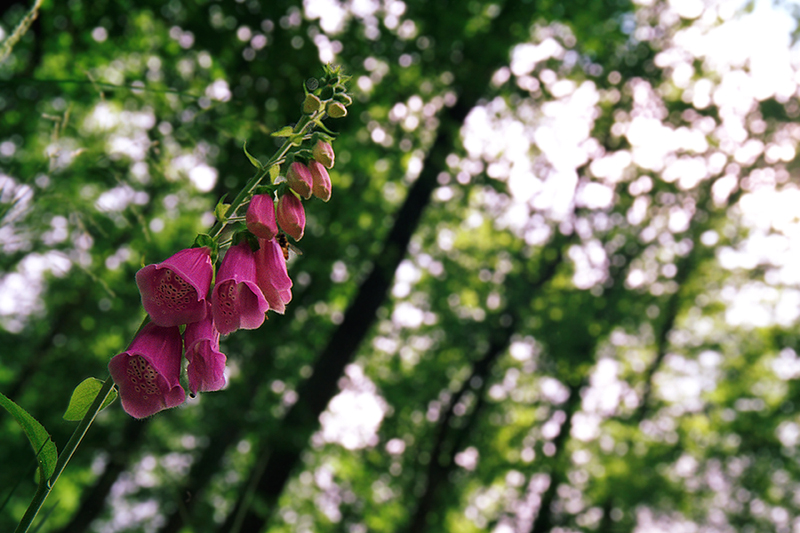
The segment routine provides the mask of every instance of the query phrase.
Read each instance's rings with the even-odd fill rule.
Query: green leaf
[[[224,203],[224,196],[217,204],[214,211],[215,218],[221,222],[227,222],[227,214],[229,207],[230,209],[230,204]]]
[[[335,139],[335,137],[339,134],[335,132],[334,132],[328,128],[322,123],[321,119],[317,119],[315,122],[315,126],[319,128],[329,135],[330,135],[331,140]]]
[[[34,451],[37,455],[37,461],[39,465],[40,473],[40,484],[44,482],[51,477],[54,472],[58,456],[57,449],[50,436],[43,426],[26,411],[0,392],[0,405],[8,411],[22,428],[28,438]]]
[[[263,167],[263,166],[261,162],[247,151],[246,145],[246,141],[245,140],[243,147],[244,152],[247,157],[253,166],[262,171]]]
[[[280,165],[273,165],[269,170],[270,178],[271,182],[275,183],[274,182],[280,174]]]
[[[290,126],[284,126],[279,130],[275,132],[274,132],[270,135],[277,137],[289,137],[293,135],[294,133],[294,129]]]
[[[77,386],[74,390],[63,418],[69,421],[77,421],[83,418],[102,387],[103,382],[96,378],[88,378]],[[115,400],[117,395],[116,391],[113,388],[102,404],[100,411]]]
[[[194,247],[208,247],[211,251],[211,258],[212,264],[216,262],[219,250],[219,245],[217,241],[209,235],[204,233],[200,233],[202,234],[198,234],[194,242]],[[219,204],[215,212],[216,213],[220,209]],[[224,210],[227,210],[227,204],[223,204],[226,206]]]
[[[204,233],[199,233],[195,239],[194,243],[194,247],[206,247],[213,248],[216,244],[213,238],[209,235]]]

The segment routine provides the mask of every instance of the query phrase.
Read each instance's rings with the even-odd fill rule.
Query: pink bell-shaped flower
[[[300,199],[290,192],[287,192],[279,198],[277,208],[277,221],[281,229],[287,234],[297,241],[303,237],[305,224],[305,213]]]
[[[240,329],[257,329],[265,321],[265,314],[269,306],[256,282],[256,267],[254,254],[245,240],[240,243],[230,247],[221,263],[211,298],[213,319],[217,329],[222,334],[228,334]]]
[[[275,239],[267,241],[259,238],[260,249],[255,253],[256,265],[257,283],[269,304],[270,309],[280,314],[284,314],[286,304],[290,302],[292,298],[291,288],[293,284],[288,275],[285,258],[281,246]]]
[[[208,293],[213,273],[213,268],[210,257],[210,250],[205,247],[182,250],[161,263],[148,265],[138,271],[136,275],[136,281],[141,295],[143,307],[155,324],[165,327],[182,325],[198,321],[204,318],[206,313],[206,297]]]
[[[309,164],[309,168],[311,173],[313,182],[312,189],[313,194],[322,200],[326,202],[331,198],[331,182],[329,174],[324,165],[317,161],[311,161]]]
[[[261,194],[253,196],[246,214],[246,224],[248,230],[259,238],[268,240],[273,238],[277,235],[278,231],[275,212],[275,208],[271,194]]]
[[[292,190],[305,199],[310,199],[312,192],[313,179],[309,168],[305,165],[298,162],[294,162],[290,166],[287,172],[286,177],[287,182]]]
[[[328,169],[334,168],[335,155],[331,145],[329,143],[319,140],[312,150],[312,157]]]
[[[162,327],[150,322],[144,326],[126,351],[113,357],[108,366],[112,377],[118,388],[123,409],[130,415],[136,418],[145,418],[165,409],[177,406],[185,401],[185,393],[179,382],[181,368],[182,342],[178,326]]]
[[[184,332],[185,354],[188,363],[187,372],[189,387],[192,393],[215,391],[223,388],[226,382],[224,372],[226,364],[226,356],[219,351],[219,344],[220,334],[214,324],[210,309],[205,319],[187,325]]]

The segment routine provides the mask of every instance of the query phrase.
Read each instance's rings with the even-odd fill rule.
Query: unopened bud
[[[337,102],[330,102],[327,106],[326,110],[328,115],[332,118],[341,118],[347,116],[347,111],[345,107],[341,103]]]
[[[335,99],[340,102],[346,106],[348,106],[352,104],[352,98],[348,95],[345,93],[339,93],[334,96]]]
[[[314,159],[328,169],[333,168],[334,165],[335,155],[331,145],[329,143],[319,140],[314,147],[312,151],[312,155]]]
[[[253,195],[253,197],[246,213],[246,223],[248,230],[259,238],[269,240],[273,238],[277,235],[278,231],[276,220],[275,209],[272,197],[270,194]]]
[[[298,162],[294,162],[290,166],[286,176],[287,181],[291,189],[306,200],[311,197],[312,191],[313,179],[310,171],[306,165]]]
[[[302,110],[304,114],[312,114],[320,110],[321,106],[321,102],[319,98],[314,95],[310,93],[306,95]]]
[[[325,167],[318,161],[313,160],[309,163],[309,167],[313,181],[312,191],[315,196],[326,202],[331,198],[331,181],[328,173]]]
[[[297,241],[303,237],[305,224],[305,213],[300,199],[295,196],[292,192],[287,191],[284,195],[279,198],[277,208],[277,221],[281,229],[288,235]]]

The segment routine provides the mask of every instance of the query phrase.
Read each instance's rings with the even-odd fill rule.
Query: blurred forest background
[[[302,254],[289,261],[295,296],[284,317],[271,313],[264,327],[222,339],[230,370],[228,387],[142,421],[131,420],[116,403],[100,414],[39,517],[42,532],[547,532],[792,532],[800,529],[800,335],[800,235],[798,61],[791,9],[768,1],[424,0],[45,0],[33,25],[0,67],[0,389],[44,424],[61,449],[75,425],[60,419],[73,388],[87,376],[105,378],[109,359],[124,349],[143,316],[133,275],[143,263],[158,262],[187,246],[213,223],[212,208],[223,194],[234,195],[253,173],[241,144],[264,162],[278,144],[269,133],[299,118],[303,82],[333,62],[353,76],[350,115],[327,124],[338,132],[331,202],[310,201]],[[33,453],[11,416],[0,416],[0,531],[12,531],[35,489]],[[0,30],[6,39],[33,4],[3,2]]]

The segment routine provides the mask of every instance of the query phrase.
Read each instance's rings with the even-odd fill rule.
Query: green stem
[[[69,461],[100,410],[114,383],[110,375],[105,381],[96,397],[83,418],[75,429],[70,439],[58,457],[54,473],[46,482],[40,483],[36,493],[14,533],[26,533],[52,490],[60,475],[66,467]],[[281,162],[291,148],[293,139],[302,134],[308,126],[319,122],[325,111],[319,111],[311,115],[304,115],[294,128],[292,136],[287,139],[270,159],[261,172],[256,174],[237,195],[228,208],[222,221],[218,221],[212,228],[208,234],[215,240],[221,233],[229,219],[234,216],[239,207],[247,201],[254,190],[269,173],[270,168]],[[150,317],[146,317],[136,333],[147,323]]]
[[[47,482],[40,484],[26,512],[14,533],[23,533],[27,532],[61,474],[94,420],[114,384],[110,375],[105,381],[87,412],[74,431],[70,439],[58,457],[54,472]]]
[[[276,164],[282,161],[286,154],[290,149],[292,145],[292,138],[299,134],[302,134],[308,126],[315,123],[324,112],[320,111],[312,115],[304,115],[295,127],[293,136],[287,138],[278,150],[264,166],[262,171],[253,176],[247,184],[239,192],[229,206],[222,221],[217,221],[209,232],[210,236],[215,239],[219,236],[230,218],[234,216],[241,205],[248,200],[254,190],[269,173],[269,170]]]

